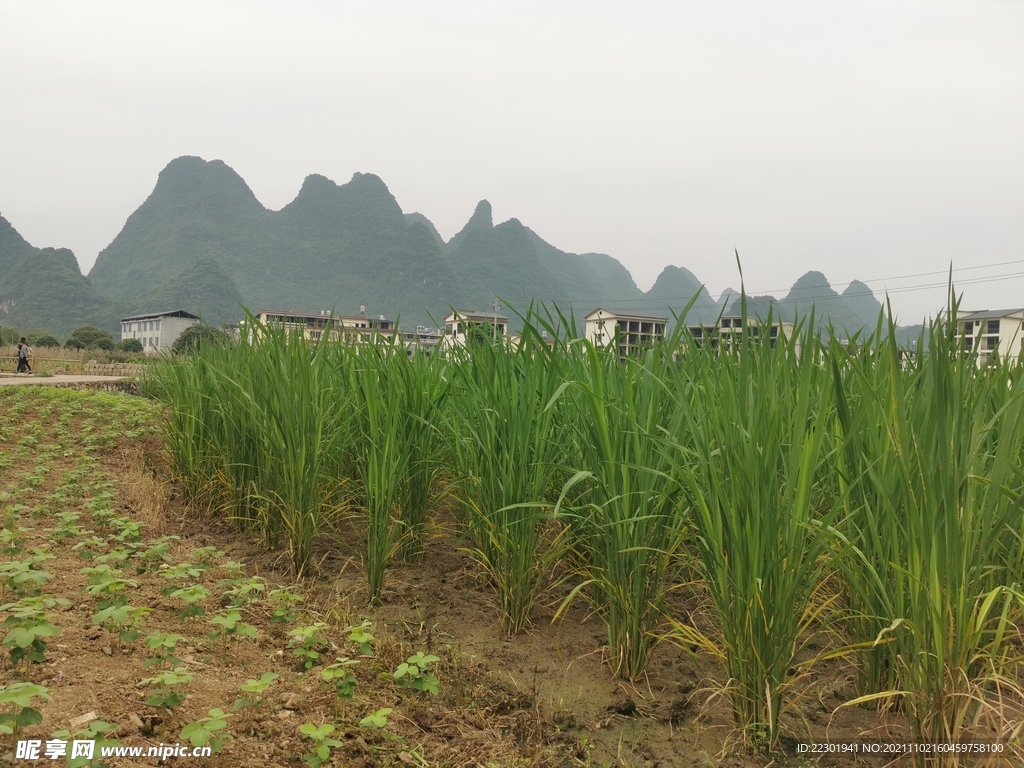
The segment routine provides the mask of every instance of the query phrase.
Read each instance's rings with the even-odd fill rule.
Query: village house
[[[307,340],[318,341],[328,332],[332,340],[342,340],[352,343],[367,343],[377,336],[390,337],[395,333],[395,323],[381,315],[377,320],[367,316],[365,307],[361,307],[359,315],[343,315],[333,314],[326,310],[310,313],[274,310],[260,310],[256,316],[259,321],[269,327],[282,328],[290,332],[301,333]]]
[[[173,343],[185,329],[201,322],[198,316],[180,309],[172,311],[159,312],[135,315],[121,319],[121,340],[138,339],[143,347],[143,351],[147,354],[169,353]]]
[[[454,310],[445,319],[445,329],[442,347],[446,349],[466,346],[467,337],[475,336],[480,340],[507,340],[509,318],[496,312],[478,312],[470,310]]]
[[[692,325],[687,326],[687,331],[695,346],[700,347],[706,344],[715,349],[732,346],[743,331],[743,316],[722,316],[717,323]],[[792,323],[776,320],[769,325],[753,316],[748,316],[745,321],[752,339],[760,339],[762,333],[766,333],[770,347],[774,347],[779,337],[790,338],[795,330]]]
[[[977,352],[978,366],[983,365],[991,355],[997,353],[1001,358],[1019,361],[1024,339],[1024,308],[1017,309],[987,310],[964,313],[957,318],[958,329],[967,349]]]
[[[597,308],[585,317],[585,338],[598,348],[616,348],[620,356],[625,357],[640,349],[649,348],[656,342],[664,339],[667,322],[667,315],[633,310],[618,310]]]

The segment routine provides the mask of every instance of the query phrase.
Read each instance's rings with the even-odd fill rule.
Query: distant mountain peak
[[[842,293],[844,297],[868,295],[873,296],[873,291],[864,283],[858,280],[853,280]]]
[[[825,275],[819,271],[812,270],[804,274],[795,282],[785,300],[789,302],[816,302],[824,300],[838,298],[839,294],[832,288]]]
[[[449,248],[455,248],[461,243],[472,233],[489,232],[494,230],[492,210],[490,203],[485,199],[478,202],[472,215],[465,225],[459,232],[455,234],[447,244]]]
[[[335,182],[322,174],[314,173],[306,175],[300,188],[300,195],[304,190],[333,189],[338,186]]]
[[[485,199],[478,202],[473,214],[467,224],[465,228],[484,228],[489,229],[493,228],[493,217],[491,204]]]
[[[168,207],[205,213],[245,212],[257,212],[265,210],[241,176],[221,160],[207,161],[197,156],[183,156],[170,161],[159,174],[154,190],[143,205],[151,208]]]

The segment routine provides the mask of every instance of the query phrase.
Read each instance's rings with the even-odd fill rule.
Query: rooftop
[[[958,321],[993,319],[1007,317],[1024,313],[1024,308],[1012,308],[1014,309],[991,310],[986,310],[964,313],[958,316]]]
[[[586,317],[587,320],[599,312],[604,312],[607,316],[612,317],[630,319],[655,320],[667,321],[667,315],[658,313],[632,309],[633,310],[614,309],[599,307],[589,313]]]
[[[464,320],[473,320],[508,321],[508,317],[499,313],[493,312],[479,312],[475,310],[455,310],[446,317],[447,322],[449,318],[454,319],[457,317]]]
[[[199,320],[201,318],[196,315],[180,309],[179,310],[156,312],[135,315],[127,317],[121,319],[121,322],[126,322],[142,320],[155,319],[165,317],[174,317]]]

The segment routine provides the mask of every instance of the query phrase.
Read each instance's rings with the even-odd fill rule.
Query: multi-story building
[[[342,340],[354,343],[367,343],[376,336],[389,337],[395,333],[395,324],[381,315],[377,320],[366,316],[365,307],[361,307],[360,315],[355,316],[337,315],[324,310],[314,313],[303,313],[291,311],[261,310],[257,313],[257,319],[267,326],[283,328],[287,331],[301,333],[307,340],[316,341],[329,332],[331,340]]]
[[[709,325],[694,325],[686,326],[689,336],[697,347],[707,344],[713,348],[732,346],[743,331],[743,316],[722,316],[717,323]],[[795,328],[792,323],[777,320],[768,325],[755,317],[749,315],[746,319],[746,325],[753,339],[760,339],[762,333],[766,333],[770,347],[774,347],[780,337],[790,338]]]
[[[408,355],[412,356],[421,352],[428,356],[441,344],[443,335],[439,330],[428,328],[424,326],[417,326],[416,331],[402,331],[400,337],[406,349]]]
[[[185,329],[200,322],[200,317],[183,310],[166,311],[135,315],[121,319],[121,340],[138,339],[142,344],[144,352],[148,354],[168,353],[172,344]]]
[[[633,310],[620,310],[597,308],[585,317],[585,337],[595,346],[601,348],[615,348],[623,358],[638,350],[651,347],[656,342],[664,339],[667,322],[667,315]]]
[[[968,350],[976,350],[978,364],[983,365],[994,352],[1004,359],[1020,360],[1024,335],[1024,308],[1017,309],[989,310],[970,312],[957,317],[958,328]]]
[[[498,340],[507,341],[509,318],[496,312],[480,312],[468,310],[454,310],[445,319],[445,330],[442,345],[444,349],[465,346],[468,337],[475,337],[482,341],[487,340],[494,342]]]

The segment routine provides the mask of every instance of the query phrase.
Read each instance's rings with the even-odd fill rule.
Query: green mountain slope
[[[120,330],[119,321],[124,308],[98,293],[87,278],[81,275],[76,257],[69,249],[33,248],[4,217],[0,216],[0,324],[21,329],[47,330],[58,335],[65,335],[75,328],[85,325],[96,325],[114,333]]]
[[[665,312],[681,311],[691,296],[701,291],[688,319],[710,321],[717,317],[726,302],[735,304],[735,296],[713,301],[693,273],[681,266],[667,266],[649,292],[641,292],[622,263],[604,254],[574,254],[557,249],[516,218],[494,225],[490,203],[481,201],[461,231],[445,244],[434,225],[420,213],[404,213],[384,182],[373,174],[357,173],[344,185],[317,174],[307,176],[294,200],[277,212],[263,207],[240,176],[221,161],[184,156],[173,161],[160,173],[153,192],[126,222],[121,232],[100,254],[88,278],[99,291],[142,312],[180,306],[213,319],[231,319],[239,298],[249,308],[354,313],[362,306],[373,316],[400,317],[406,326],[440,320],[451,306],[484,310],[497,296],[521,310],[533,299],[555,304],[581,318],[597,305]],[[783,317],[806,313],[813,303],[819,318],[845,332],[874,322],[879,304],[863,284],[854,283],[840,296],[819,272],[802,277],[783,300],[757,296],[751,300],[752,312],[764,311],[774,304]],[[198,282],[209,283],[203,293],[194,292]],[[15,238],[7,250],[25,249]]]
[[[673,315],[681,315],[692,297],[697,296],[685,318],[686,323],[710,323],[718,317],[718,306],[697,278],[688,269],[669,265],[660,274],[652,287],[645,295],[645,300],[638,305],[631,305],[650,311],[664,312],[671,321]]]
[[[183,309],[199,315],[208,323],[215,326],[238,321],[245,301],[228,274],[214,260],[204,259],[187,266],[182,272],[144,294],[134,304],[132,314],[159,311]]]
[[[0,273],[6,273],[10,270],[32,251],[33,247],[20,235],[7,219],[0,215]]]

